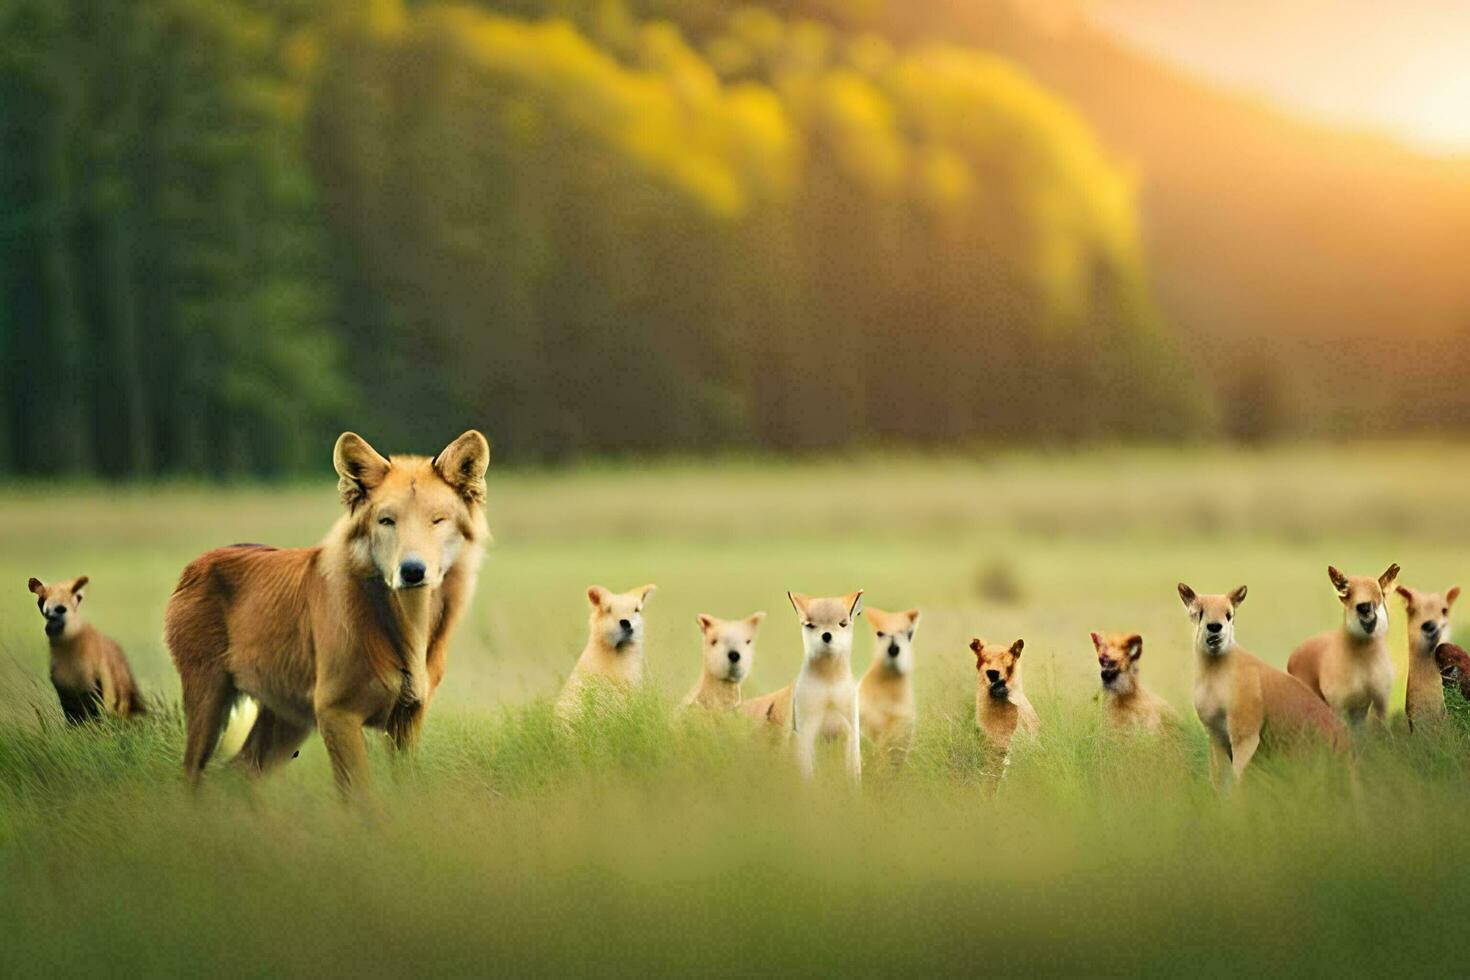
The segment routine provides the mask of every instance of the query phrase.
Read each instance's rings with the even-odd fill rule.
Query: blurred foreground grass
[[[1172,587],[1180,577],[1207,591],[1251,585],[1240,623],[1242,643],[1279,665],[1295,640],[1331,625],[1339,607],[1326,582],[1326,563],[1375,572],[1399,560],[1408,585],[1441,590],[1457,578],[1470,527],[1456,519],[1470,451],[1427,445],[1249,453],[1104,452],[958,462],[900,458],[796,465],[663,466],[495,476],[489,513],[497,538],[415,763],[396,766],[375,743],[380,805],[366,814],[338,807],[318,739],[276,777],[253,786],[222,770],[196,801],[179,785],[180,718],[167,711],[139,725],[65,731],[45,679],[45,646],[25,577],[93,576],[87,610],[123,642],[151,693],[172,701],[178,690],[159,638],[161,611],[179,567],[204,547],[243,539],[298,545],[317,539],[336,512],[331,478],[307,489],[10,489],[0,500],[0,692],[0,963],[6,975],[83,972],[369,973],[808,972],[1180,973],[1441,971],[1455,960],[1442,914],[1470,900],[1455,833],[1470,800],[1467,741],[1400,737],[1363,746],[1363,799],[1355,806],[1327,760],[1269,760],[1245,793],[1221,803],[1206,784],[1204,744],[1189,711],[1188,631]],[[871,773],[860,793],[827,779],[804,788],[768,742],[729,720],[674,721],[670,708],[698,671],[694,614],[770,611],[748,694],[789,682],[801,648],[784,589],[825,594],[864,586],[873,605],[924,609],[917,642],[920,744],[902,774]],[[649,661],[657,687],[626,709],[567,735],[553,723],[546,703],[583,642],[587,583],[623,588],[650,579],[664,587],[649,605]],[[974,666],[964,643],[972,635],[1027,637],[1026,686],[1044,721],[1040,740],[1019,746],[1000,791],[991,798],[970,721]],[[1097,729],[1089,629],[1144,631],[1144,678],[1191,718],[1187,737],[1120,744]],[[861,625],[855,667],[865,669],[870,644]],[[1402,617],[1390,636],[1402,661]]]

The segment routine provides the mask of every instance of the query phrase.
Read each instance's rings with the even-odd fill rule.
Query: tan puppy
[[[1121,729],[1140,729],[1155,733],[1168,724],[1178,724],[1178,714],[1169,703],[1143,687],[1138,675],[1138,662],[1142,657],[1143,641],[1139,634],[1112,634],[1107,636],[1094,632],[1091,636],[1098,658],[1103,694],[1104,717],[1114,726]]]
[[[700,613],[697,618],[701,632],[703,669],[699,680],[683,702],[683,706],[716,709],[734,708],[741,703],[741,682],[753,667],[756,633],[766,614],[759,611],[741,620],[722,620]]]
[[[1292,740],[1304,736],[1323,738],[1339,751],[1348,747],[1346,730],[1325,703],[1297,679],[1258,660],[1235,643],[1234,612],[1248,594],[1244,585],[1227,595],[1198,595],[1188,586],[1180,582],[1177,589],[1195,627],[1194,647],[1198,661],[1194,697],[1196,711],[1211,740],[1211,779],[1217,788],[1224,788],[1227,771],[1238,782],[1260,746],[1263,733]]]
[[[1332,566],[1327,572],[1344,608],[1344,625],[1339,629],[1311,638],[1291,653],[1286,669],[1332,707],[1342,717],[1356,725],[1370,714],[1377,724],[1386,726],[1386,710],[1394,675],[1386,639],[1389,624],[1385,594],[1400,572],[1396,563],[1378,578],[1345,575]]]
[[[1396,590],[1406,603],[1406,616],[1408,623],[1408,671],[1405,710],[1411,732],[1418,727],[1439,723],[1446,715],[1442,680],[1435,653],[1437,647],[1451,638],[1449,613],[1460,592],[1458,585],[1444,594],[1423,593],[1399,585]]]
[[[648,598],[657,588],[650,583],[623,594],[615,594],[597,584],[588,588],[587,597],[590,604],[588,641],[561,692],[556,707],[557,714],[565,720],[575,713],[584,690],[595,677],[625,690],[641,685],[643,680],[643,608]]]
[[[1035,734],[1039,729],[1039,718],[1022,690],[1019,660],[1025,642],[1019,639],[1008,647],[987,644],[978,637],[970,642],[970,649],[976,655],[977,676],[976,715],[977,725],[991,746],[1002,754],[1007,753],[1014,733],[1018,730]]]
[[[29,579],[28,588],[37,598],[38,607],[45,620],[45,630],[50,642],[50,675],[67,722],[75,724],[96,718],[103,710],[121,717],[146,715],[146,709],[125,656],[119,645],[81,617],[78,611],[90,578],[83,576],[73,580],[46,585],[36,578]]]
[[[861,753],[857,686],[851,670],[851,655],[854,620],[860,613],[862,589],[842,597],[815,598],[799,593],[787,593],[801,623],[804,652],[803,663],[790,695],[791,721],[796,741],[796,756],[801,773],[809,780],[814,774],[817,742],[824,739],[841,741],[848,775],[856,782],[861,776]]]
[[[912,746],[915,728],[915,704],[911,678],[913,663],[913,641],[919,617],[917,608],[894,614],[870,606],[865,612],[875,640],[872,662],[859,683],[859,717],[863,733],[873,740],[880,752],[893,761],[902,761]]]

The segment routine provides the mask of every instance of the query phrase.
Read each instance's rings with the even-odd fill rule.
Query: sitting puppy
[[[1434,726],[1444,719],[1446,710],[1439,666],[1435,654],[1440,645],[1450,640],[1449,613],[1460,592],[1459,587],[1454,587],[1442,594],[1420,592],[1401,585],[1395,590],[1404,599],[1408,630],[1408,671],[1406,687],[1405,714],[1411,731]]]
[[[1039,718],[1022,690],[1019,660],[1025,642],[1019,639],[1008,647],[988,644],[976,637],[969,645],[976,658],[977,672],[976,717],[977,725],[992,748],[1005,756],[1016,730],[1035,734],[1039,729]]]
[[[1457,688],[1464,699],[1470,702],[1470,655],[1460,646],[1450,643],[1442,643],[1435,650],[1435,660],[1439,667],[1444,688]]]
[[[1179,721],[1177,713],[1169,703],[1143,687],[1138,675],[1138,663],[1142,654],[1142,637],[1138,634],[1104,636],[1095,632],[1090,635],[1098,657],[1103,693],[1104,716],[1110,724],[1120,729],[1139,729],[1155,733],[1167,724],[1172,725]]]
[[[913,663],[913,640],[919,617],[917,608],[899,613],[892,613],[870,606],[867,615],[875,640],[872,662],[859,683],[859,718],[863,733],[872,739],[881,754],[893,762],[903,761],[912,745],[915,729],[915,705],[911,675]]]
[[[558,715],[565,720],[574,714],[584,690],[593,679],[600,679],[622,688],[631,688],[641,685],[643,678],[643,609],[649,595],[657,589],[650,584],[622,594],[615,594],[600,586],[589,587],[587,594],[590,605],[589,638],[559,697],[556,708]]]
[[[765,616],[763,611],[739,620],[721,620],[702,613],[696,618],[701,629],[703,669],[700,678],[683,702],[683,707],[697,707],[711,709],[737,707],[741,702],[741,682],[753,667],[755,633]]]
[[[146,709],[127,660],[119,645],[81,617],[79,610],[89,578],[83,576],[71,581],[47,585],[34,577],[29,580],[29,589],[37,598],[38,608],[46,621],[45,631],[50,641],[50,675],[67,722],[76,724],[96,718],[103,710],[121,717],[146,715]]]

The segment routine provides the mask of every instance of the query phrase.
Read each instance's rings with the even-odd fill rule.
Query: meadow
[[[416,758],[396,761],[372,738],[377,802],[356,810],[338,803],[319,739],[276,776],[256,784],[217,766],[198,799],[184,789],[176,679],[161,639],[161,613],[180,568],[204,548],[236,541],[312,544],[337,513],[333,476],[289,486],[7,486],[0,495],[0,703],[0,972],[281,974],[856,973],[1134,974],[1371,973],[1447,970],[1458,961],[1455,910],[1470,903],[1459,838],[1470,799],[1470,741],[1458,733],[1361,739],[1361,796],[1352,796],[1331,759],[1261,758],[1239,792],[1222,801],[1208,786],[1205,739],[1192,719],[1190,629],[1173,587],[1181,580],[1210,593],[1248,584],[1237,633],[1244,647],[1281,666],[1294,643],[1341,620],[1325,566],[1374,575],[1396,560],[1406,585],[1435,591],[1463,581],[1470,525],[1461,518],[1470,448],[1420,443],[1256,451],[1116,449],[1050,453],[979,452],[969,457],[868,456],[791,464],[735,460],[490,473],[489,521],[496,536]],[[671,709],[699,672],[697,616],[767,611],[747,696],[788,683],[800,660],[800,636],[784,590],[837,595],[861,586],[869,606],[922,609],[916,644],[919,743],[901,772],[871,766],[858,791],[834,774],[802,786],[779,748],[734,718],[676,718]],[[26,578],[92,577],[84,613],[122,643],[159,710],[142,722],[66,730],[46,679],[46,645]],[[562,731],[548,707],[585,638],[587,584],[659,584],[646,614],[650,689],[623,708]],[[974,662],[966,643],[972,637],[1025,639],[1024,686],[1043,719],[1040,738],[1020,743],[996,792],[973,729]],[[1143,678],[1191,722],[1180,738],[1121,741],[1099,727],[1091,629],[1144,634]],[[1398,601],[1391,634],[1399,675],[1393,710],[1401,713],[1406,639]],[[872,641],[859,623],[854,668],[866,669]]]

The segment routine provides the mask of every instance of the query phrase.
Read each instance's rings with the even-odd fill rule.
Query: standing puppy
[[[754,643],[757,630],[766,613],[758,612],[740,620],[722,620],[700,613],[697,619],[701,631],[703,669],[699,680],[683,702],[684,707],[694,706],[711,709],[732,709],[741,703],[741,682],[753,667]]]
[[[73,725],[96,718],[103,710],[121,717],[146,715],[146,709],[125,656],[119,645],[81,617],[79,610],[89,578],[83,576],[70,581],[47,585],[32,577],[28,584],[45,619],[45,631],[50,643],[50,675],[67,721]]]
[[[1169,703],[1143,687],[1138,675],[1138,662],[1141,658],[1143,642],[1139,634],[1104,636],[1095,632],[1090,635],[1098,657],[1103,694],[1104,714],[1109,723],[1121,729],[1139,728],[1151,732],[1158,732],[1164,725],[1178,723],[1178,715]]]
[[[1346,576],[1333,566],[1327,571],[1345,611],[1342,628],[1309,639],[1289,655],[1287,670],[1332,707],[1337,714],[1357,726],[1370,713],[1377,724],[1386,726],[1386,709],[1394,675],[1387,645],[1388,615],[1385,594],[1397,577],[1400,567],[1394,563],[1379,578]]]
[[[859,714],[862,731],[874,741],[881,753],[895,761],[902,761],[912,746],[915,728],[915,705],[911,677],[913,662],[913,640],[919,617],[917,608],[895,614],[871,607],[865,611],[875,638],[873,660],[859,683]]]
[[[557,702],[556,713],[565,720],[574,714],[583,692],[594,677],[626,689],[641,685],[643,678],[643,609],[648,597],[657,589],[650,583],[623,594],[615,594],[597,584],[588,588],[587,597],[590,605],[588,641],[564,686]]]
[[[1039,731],[1039,718],[1022,690],[1019,660],[1024,644],[1020,638],[1008,647],[987,644],[977,637],[969,645],[977,660],[977,680],[976,713],[977,725],[991,746],[1001,754],[1006,754],[1013,736],[1018,729],[1031,734]]]
[[[1439,723],[1446,715],[1442,680],[1434,652],[1440,643],[1449,641],[1451,632],[1448,618],[1452,607],[1460,592],[1459,587],[1453,587],[1444,594],[1422,593],[1400,585],[1396,590],[1406,603],[1409,660],[1405,709],[1411,732],[1419,727]]]
[[[791,718],[796,740],[796,755],[802,775],[809,779],[814,775],[816,747],[819,739],[834,739],[842,742],[848,775],[856,782],[861,778],[861,759],[858,692],[851,668],[851,655],[854,619],[860,614],[862,589],[842,597],[815,598],[799,593],[787,593],[801,623],[804,651],[804,660],[791,693]]]
[[[1346,730],[1325,703],[1297,679],[1266,664],[1236,645],[1233,619],[1237,608],[1247,596],[1245,585],[1226,595],[1198,595],[1188,586],[1180,582],[1177,589],[1195,627],[1194,645],[1197,661],[1194,701],[1198,717],[1209,735],[1211,750],[1211,779],[1217,788],[1223,788],[1227,770],[1238,782],[1260,746],[1263,732],[1286,738],[1312,735],[1323,738],[1339,751],[1347,747]]]

